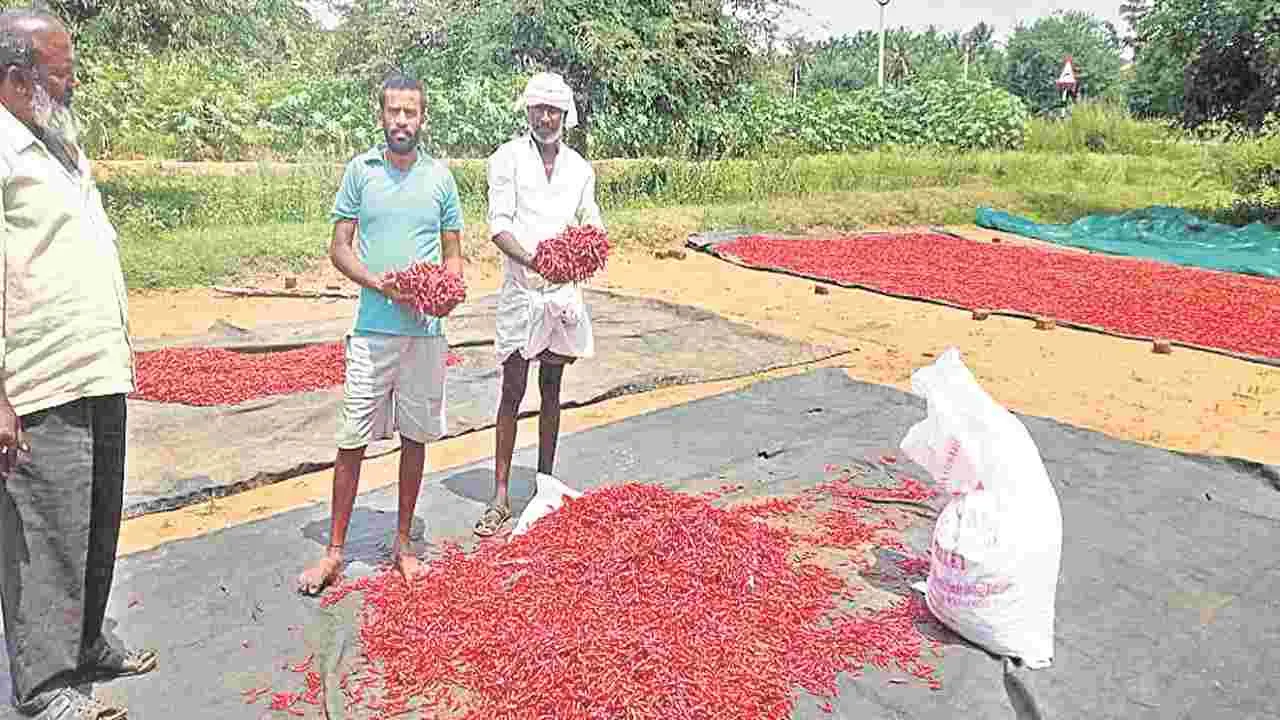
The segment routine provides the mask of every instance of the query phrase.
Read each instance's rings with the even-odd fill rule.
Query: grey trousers
[[[24,713],[39,713],[58,689],[78,684],[77,675],[103,640],[102,631],[114,569],[122,513],[125,454],[126,403],[123,395],[82,399],[21,418],[32,452],[0,487],[0,597],[16,707]]]

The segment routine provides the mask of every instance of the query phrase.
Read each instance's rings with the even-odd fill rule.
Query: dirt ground
[[[954,345],[985,389],[1008,409],[1050,418],[1134,441],[1176,450],[1234,456],[1280,464],[1280,370],[1217,355],[1176,348],[1170,355],[1153,354],[1150,344],[1068,329],[1038,330],[1031,321],[998,317],[975,322],[968,312],[835,287],[820,295],[812,281],[752,271],[689,250],[681,257],[655,257],[652,251],[617,252],[595,286],[616,292],[697,306],[772,333],[850,350],[835,362],[855,379],[909,389],[910,373]],[[355,301],[226,297],[210,289],[136,293],[130,299],[131,330],[138,337],[198,334],[220,319],[239,326],[351,316]],[[127,552],[327,498],[330,474],[319,473],[216,503],[130,521],[122,541]],[[740,387],[744,383],[722,383],[648,393],[566,413],[566,432]],[[431,464],[437,469],[482,459],[492,454],[492,433],[478,433],[432,447]],[[468,292],[474,297],[496,289],[501,279],[496,258],[483,257],[468,263]],[[296,279],[299,288],[354,287],[327,265]],[[371,462],[364,484],[370,488],[394,482],[394,456]],[[283,290],[284,276],[251,278],[239,284]],[[957,231],[979,241],[991,241],[993,233],[958,227]],[[533,425],[521,429],[521,444],[533,438]],[[1001,235],[1002,242],[1026,242]]]

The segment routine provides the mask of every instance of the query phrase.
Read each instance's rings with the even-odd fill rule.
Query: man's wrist
[[[509,231],[504,230],[494,235],[493,240],[506,255],[519,264],[529,268],[533,268],[533,255],[527,252],[516,240],[513,234]]]
[[[362,262],[358,262],[352,274],[352,280],[363,287],[375,291],[381,291],[383,283],[382,277],[372,271]]]
[[[516,252],[517,261],[521,264],[532,269],[534,255],[523,248],[523,247],[513,241],[512,243]]]

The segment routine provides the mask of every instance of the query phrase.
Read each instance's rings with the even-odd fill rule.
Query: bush
[[[1008,149],[1020,146],[1027,114],[1022,102],[1007,92],[984,82],[956,83],[936,81],[886,89],[870,88],[848,92],[824,91],[792,100],[749,85],[732,97],[697,114],[687,127],[678,127],[649,116],[615,111],[599,117],[592,140],[592,154],[614,157],[634,157],[669,153],[692,158],[735,158],[845,152],[891,146],[973,149]]]
[[[515,75],[503,78],[462,78],[457,80],[432,77],[426,82],[429,101],[428,111],[430,146],[438,156],[480,158],[487,157],[499,145],[512,137],[524,127],[525,121],[512,104],[522,91],[526,82],[525,78]]]
[[[1027,123],[1025,150],[1037,152],[1081,153],[1086,152],[1140,155],[1149,155],[1167,152],[1177,137],[1170,126],[1136,119],[1122,104],[1098,101],[1081,103],[1070,107],[1068,116],[1062,119],[1034,117]]]
[[[355,77],[339,77],[317,71],[306,58],[279,67],[210,52],[201,55],[100,53],[84,62],[85,83],[77,99],[77,110],[85,128],[85,148],[91,156],[104,159],[163,159],[236,161],[278,159],[305,161],[347,158],[381,140],[374,85]],[[520,126],[520,119],[511,106],[519,79],[468,78],[456,83],[434,78],[427,80],[428,110],[427,144],[438,156],[485,155]]]
[[[99,53],[85,60],[85,82],[78,103],[90,156],[106,159],[151,158],[228,161],[279,159],[300,161],[343,160],[379,141],[374,85],[359,78],[336,76],[323,71],[327,57],[321,48],[277,66],[211,52],[199,55]],[[892,146],[998,149],[1019,146],[1027,113],[1019,100],[986,83],[954,83],[937,81],[881,90],[825,91],[795,99],[751,85],[694,115],[691,122],[677,126],[669,115],[620,107],[606,108],[591,120],[589,146],[592,157],[639,157],[736,158],[842,152]],[[523,118],[511,105],[526,80],[519,75],[501,77],[425,78],[429,116],[424,139],[431,152],[442,157],[483,157],[522,128]]]
[[[1280,117],[1274,116],[1270,127],[1251,139],[1215,146],[1213,154],[1217,165],[1229,185],[1240,197],[1234,205],[1232,221],[1240,223],[1259,221],[1280,224],[1280,131]]]

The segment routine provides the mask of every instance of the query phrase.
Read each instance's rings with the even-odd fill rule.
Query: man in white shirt
[[[14,701],[20,713],[50,720],[77,718],[115,720],[127,716],[124,708],[108,707],[76,689],[83,681],[147,673],[157,666],[156,653],[115,648],[105,640],[102,629],[113,576],[123,503],[127,395],[134,390],[133,358],[127,323],[127,298],[114,230],[105,213],[87,159],[78,146],[70,103],[76,85],[74,49],[67,29],[53,16],[25,10],[0,12],[0,455],[0,590]]]
[[[593,333],[581,289],[575,284],[551,284],[531,267],[538,245],[572,225],[591,225],[605,229],[595,197],[594,169],[581,155],[562,142],[564,129],[577,126],[576,107],[571,90],[560,75],[543,72],[531,78],[517,106],[528,116],[529,132],[501,146],[488,160],[488,220],[492,240],[504,254],[504,279],[497,310],[495,349],[501,367],[502,387],[497,417],[495,471],[495,497],[475,526],[476,535],[492,536],[511,518],[508,487],[519,408],[525,394],[530,361],[538,360],[540,394],[538,480],[552,476],[559,432],[561,383],[565,366],[594,354]]]

